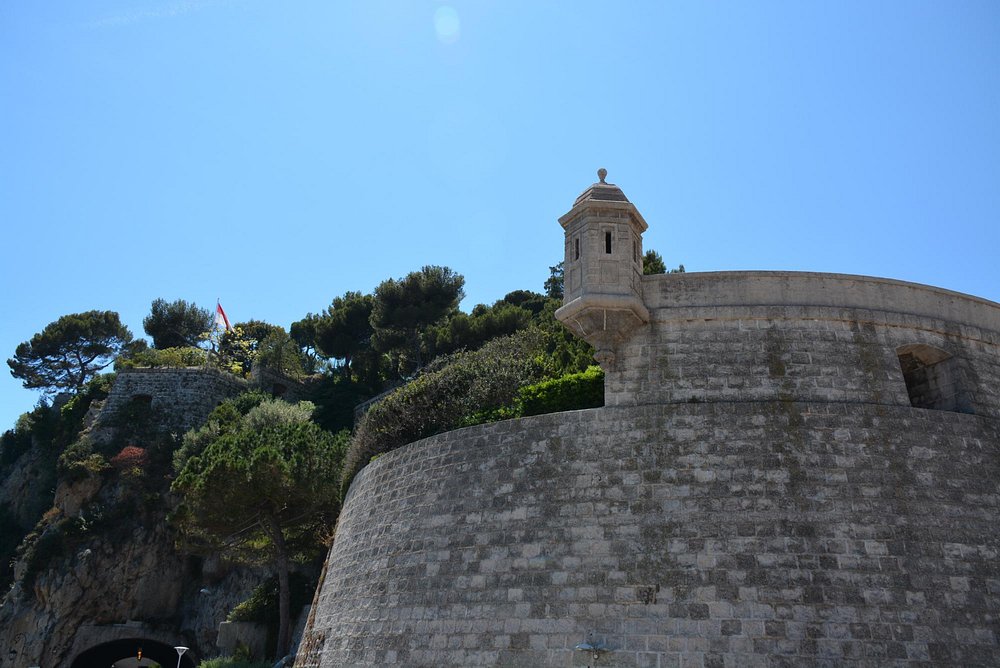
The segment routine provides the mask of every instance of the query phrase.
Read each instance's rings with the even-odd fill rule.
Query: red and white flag
[[[220,327],[225,327],[226,331],[233,331],[228,318],[220,303],[217,301],[216,315],[215,316],[216,325]]]

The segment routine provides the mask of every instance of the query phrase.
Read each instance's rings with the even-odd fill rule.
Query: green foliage
[[[41,532],[34,535],[30,534],[18,551],[18,557],[26,563],[21,578],[22,588],[26,595],[31,593],[38,575],[48,569],[49,565],[56,559],[64,555],[66,551],[65,521],[44,528]]]
[[[199,663],[199,668],[271,668],[273,662],[267,661],[252,661],[247,659],[231,657],[216,657],[218,658],[207,659]]]
[[[342,491],[346,490],[354,476],[373,456],[390,451],[415,440],[460,426],[466,416],[495,407],[510,405],[519,387],[540,378],[541,370],[536,360],[542,348],[542,340],[537,331],[527,330],[514,335],[495,339],[476,351],[456,354],[438,362],[435,370],[427,371],[371,407],[359,422],[344,463]]]
[[[307,398],[317,406],[312,418],[322,427],[333,433],[346,429],[351,430],[354,424],[354,407],[376,394],[370,387],[357,382],[341,374],[323,376],[307,388]]]
[[[560,261],[557,265],[549,267],[550,273],[549,278],[545,280],[544,287],[545,293],[548,298],[553,299],[562,300],[564,296],[564,262]]]
[[[88,438],[83,437],[68,446],[58,458],[58,472],[65,482],[69,482],[82,479],[92,475],[102,474],[108,467],[108,459],[103,453],[96,451],[93,442]]]
[[[276,655],[283,655],[290,641],[288,572],[290,559],[313,557],[333,528],[339,508],[337,484],[347,442],[347,434],[334,436],[307,420],[313,406],[307,402],[294,406],[278,406],[281,400],[266,400],[249,409],[236,424],[215,424],[220,434],[199,452],[178,459],[184,464],[170,489],[183,499],[172,518],[194,549],[224,550],[230,558],[256,563],[265,562],[275,567],[280,587],[279,624]]]
[[[301,352],[304,371],[308,374],[317,373],[323,365],[318,353],[318,336],[317,329],[321,320],[321,316],[309,313],[301,320],[293,322],[289,330],[289,335],[298,346]]]
[[[177,447],[177,437],[163,426],[165,422],[163,414],[147,401],[133,400],[120,405],[114,412],[104,418],[104,424],[112,428],[112,437],[95,443],[87,436],[77,438],[65,447],[58,459],[58,469],[60,476],[67,480],[76,480],[105,473],[110,467],[110,459],[128,447],[143,449],[145,461],[140,472],[130,471],[124,478],[137,482],[142,478],[150,491],[163,486],[163,476],[168,473],[171,456]]]
[[[515,290],[504,296],[502,302],[520,307],[530,313],[533,318],[538,318],[543,311],[549,298],[544,295],[534,292],[526,290]]]
[[[257,365],[262,368],[273,370],[292,378],[301,378],[305,375],[302,354],[297,344],[282,328],[266,336],[258,345],[256,359]]]
[[[585,371],[593,362],[594,349],[585,341],[575,336],[555,318],[554,314],[561,304],[559,300],[549,299],[538,319],[539,326],[544,336],[544,353],[539,362],[545,366],[545,375],[551,379],[567,374]]]
[[[76,517],[59,517],[59,512],[54,508],[47,512],[32,531],[25,538],[17,549],[17,558],[25,562],[25,567],[21,580],[22,589],[25,595],[31,596],[38,575],[50,569],[53,563],[60,558],[72,553],[72,550],[87,540],[95,532],[113,520],[104,516],[103,508],[99,506],[88,507],[88,512]]]
[[[685,273],[685,268],[683,264],[679,264],[677,268],[674,269],[670,269],[668,273],[674,274],[675,273]]]
[[[335,298],[316,324],[316,347],[323,356],[344,360],[344,365],[348,371],[352,371],[352,364],[370,348],[370,342],[374,331],[370,321],[375,299],[370,295],[365,295],[359,292],[348,291],[342,296]]]
[[[547,380],[539,383],[520,388],[517,401],[521,409],[520,414],[526,416],[586,408],[600,407],[604,405],[604,374],[599,366],[591,366],[584,372],[568,374],[556,379]]]
[[[260,430],[242,426],[217,438],[199,454],[189,457],[172,486],[173,491],[182,495],[184,501],[176,518],[183,529],[197,542],[228,549],[233,556],[253,561],[270,552],[272,539],[263,516],[273,516],[288,533],[302,534],[308,541],[330,529],[337,509],[336,482],[345,445],[343,437],[338,438],[308,422],[273,425]]]
[[[268,639],[267,646],[273,645],[276,639],[279,622],[278,613],[279,585],[277,577],[272,577],[259,584],[247,599],[237,605],[227,616],[226,620],[230,622],[250,622],[262,624],[267,628]],[[317,583],[298,573],[291,573],[289,577],[290,599],[290,609],[295,611],[310,603]]]
[[[303,424],[309,422],[316,406],[310,401],[301,401],[295,404],[277,400],[269,400],[262,402],[247,412],[242,421],[242,426],[251,430],[263,430],[270,427]]]
[[[464,294],[464,278],[447,267],[425,266],[420,271],[411,273],[401,279],[387,279],[376,288],[370,322],[374,330],[373,348],[378,351],[393,354],[398,374],[406,376],[423,366],[421,333],[425,329],[455,311]]]
[[[177,472],[181,471],[190,457],[201,454],[208,445],[218,439],[221,435],[238,429],[245,415],[265,401],[270,401],[270,397],[259,390],[251,390],[224,401],[211,412],[202,427],[188,431],[183,435],[180,447],[173,454],[173,469]]]
[[[6,502],[0,505],[0,591],[6,591],[13,580],[13,560],[17,547],[25,533],[26,527],[20,526]]]
[[[97,310],[63,316],[17,347],[14,357],[7,360],[13,376],[22,380],[24,387],[52,393],[62,390],[78,391],[100,371],[110,365],[115,357],[123,351],[133,339],[116,312]]]
[[[273,334],[280,335],[286,334],[283,328],[259,320],[252,320],[235,324],[232,330],[224,332],[219,338],[217,356],[217,362],[220,368],[234,374],[244,376],[249,374],[257,360],[260,344]]]
[[[273,400],[270,396],[259,390],[251,390],[241,394],[223,403],[229,403],[236,412],[241,416],[246,415],[252,410],[264,402]]]
[[[208,353],[204,350],[193,347],[173,347],[169,348],[140,350],[119,358],[115,364],[115,369],[138,368],[150,368],[161,367],[178,368],[204,366],[208,358]]]
[[[0,441],[0,462],[5,466],[12,463],[31,447],[40,448],[46,455],[47,464],[43,462],[43,471],[50,465],[53,476],[56,471],[57,458],[73,444],[77,437],[92,402],[106,397],[113,379],[113,373],[94,377],[77,395],[72,396],[58,411],[43,403],[30,412],[21,415],[14,430],[5,433]]]
[[[153,345],[156,349],[179,348],[195,346],[204,339],[204,335],[212,329],[214,321],[212,313],[207,309],[199,308],[194,303],[179,299],[169,303],[159,297],[152,302],[150,315],[143,319],[144,330],[153,340]]]
[[[488,341],[498,337],[512,334],[529,326],[532,320],[532,312],[502,300],[489,307],[478,304],[469,315],[458,312],[439,324],[429,327],[424,334],[424,350],[430,359],[437,355],[454,352],[462,349],[471,350],[479,348]]]
[[[662,274],[666,273],[666,266],[662,257],[659,253],[654,250],[649,250],[644,253],[642,260],[643,264],[643,274],[647,275]]]
[[[0,438],[0,471],[17,461],[21,456],[30,449],[32,443],[31,432],[27,429],[21,429],[19,430],[15,428],[4,432]]]

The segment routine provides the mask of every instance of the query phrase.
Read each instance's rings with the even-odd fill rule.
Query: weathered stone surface
[[[932,346],[955,358],[955,374],[969,412],[1000,418],[1000,305],[970,296],[916,284],[867,277],[797,272],[723,272],[707,274],[676,274],[644,277],[644,291],[652,322],[640,330],[619,350],[619,366],[606,372],[606,402],[611,405],[690,402],[780,400],[865,403],[911,406],[897,349],[915,344]]]
[[[996,616],[1000,613],[1000,542],[995,521],[1000,501],[997,421],[990,418],[897,406],[789,401],[612,407],[544,416],[465,429],[433,437],[383,456],[367,467],[353,485],[339,525],[317,611],[297,665],[578,665],[581,653],[572,649],[590,634],[614,650],[592,665],[757,665],[863,663],[881,665],[917,663],[988,664],[997,662]]]
[[[146,399],[164,420],[165,426],[176,429],[180,433],[203,424],[213,409],[225,399],[251,388],[250,384],[241,378],[210,368],[193,367],[189,368],[146,368],[126,369],[117,373],[113,387],[98,416],[94,430],[99,433],[118,410],[131,401]]]

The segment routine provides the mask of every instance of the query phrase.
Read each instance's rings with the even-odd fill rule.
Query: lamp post
[[[186,647],[178,646],[174,648],[178,654],[177,668],[180,668],[181,662],[181,656],[189,649]]]

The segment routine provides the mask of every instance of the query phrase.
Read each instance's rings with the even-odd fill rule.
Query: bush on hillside
[[[211,412],[203,426],[190,430],[183,435],[181,446],[173,452],[173,467],[176,472],[181,471],[190,457],[198,455],[211,443],[218,439],[222,434],[234,430],[248,413],[264,402],[270,400],[270,396],[259,390],[250,390],[232,398],[226,399]]]
[[[467,415],[512,403],[520,387],[539,378],[542,371],[535,358],[541,353],[542,339],[536,331],[526,330],[516,334],[495,339],[473,352],[457,353],[437,362],[433,371],[425,372],[372,407],[359,422],[344,462],[342,492],[346,491],[357,472],[374,457],[416,440],[460,426]]]
[[[255,661],[234,657],[217,657],[219,658],[208,659],[199,663],[199,668],[271,668],[273,662],[267,661]]]
[[[518,393],[517,403],[520,408],[518,415],[529,416],[555,412],[600,407],[604,405],[604,374],[599,366],[590,366],[585,372],[574,373],[521,388]]]
[[[120,357],[115,364],[116,370],[132,368],[160,367],[179,368],[201,366],[207,364],[208,354],[205,350],[193,347],[176,347],[172,348],[158,349],[150,348],[138,351],[127,357]]]

